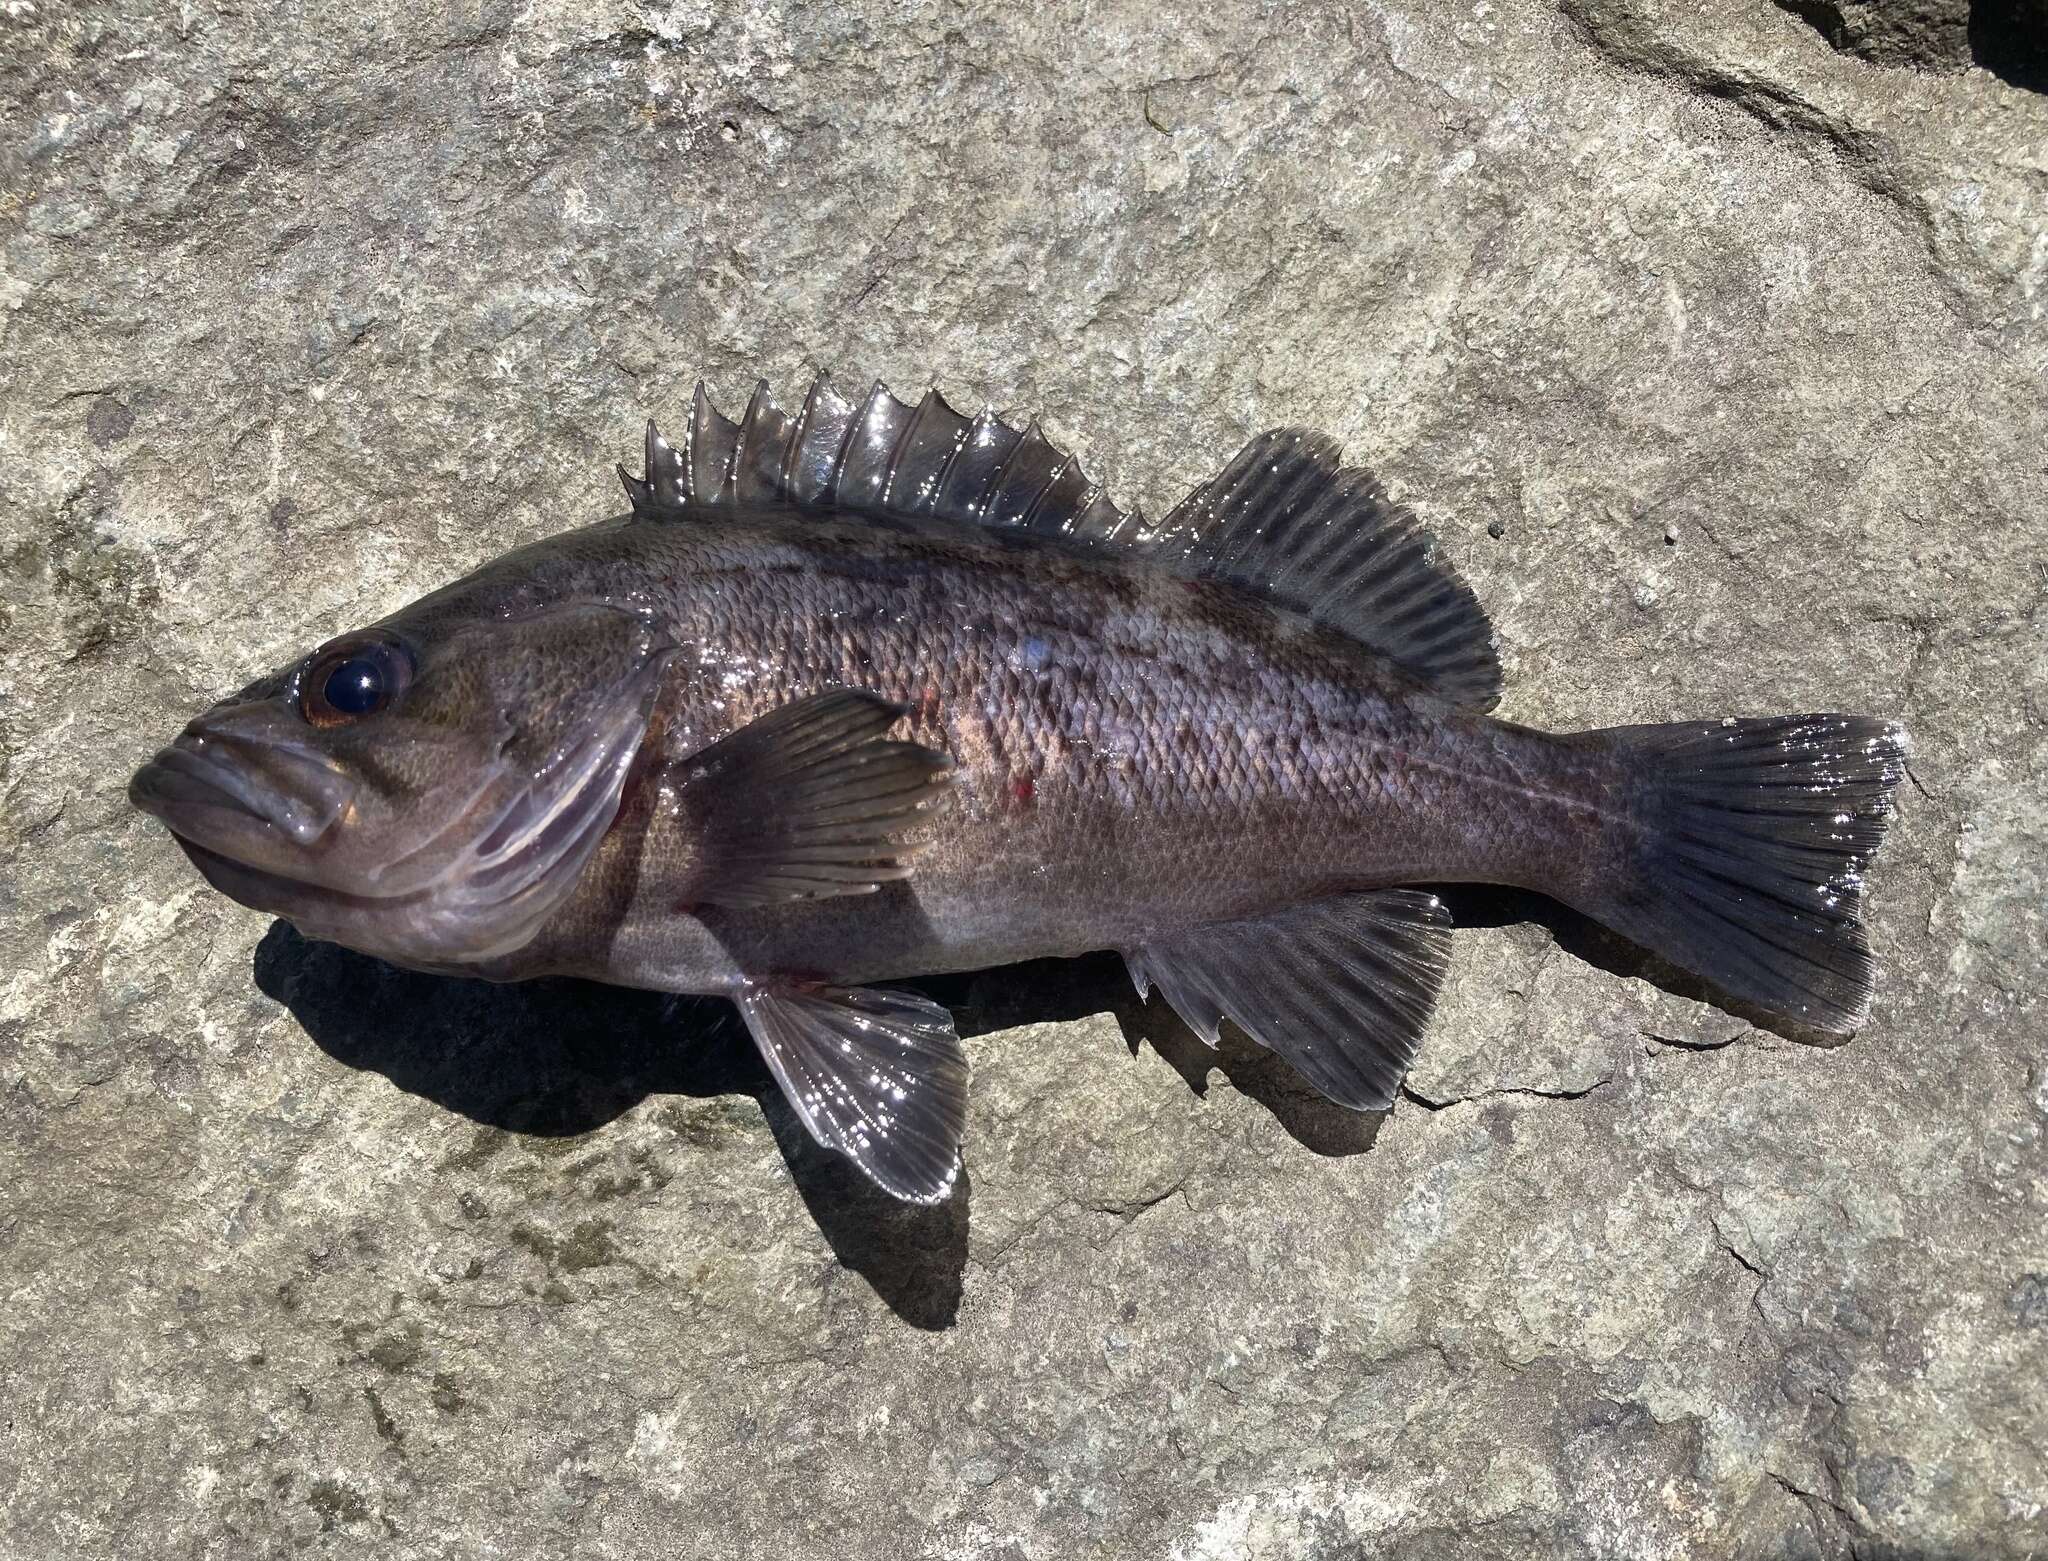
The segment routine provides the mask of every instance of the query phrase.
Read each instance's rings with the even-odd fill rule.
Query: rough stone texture
[[[2047,652],[2042,527],[2048,507],[2048,103],[1995,74],[1879,70],[1765,0],[1312,4],[1214,0],[1165,25],[1149,6],[574,3],[161,8],[9,2],[0,16],[0,1282],[0,1555],[351,1556],[1991,1557],[2039,1554],[2048,1530]],[[889,1208],[800,1141],[719,1005],[563,985],[500,991],[411,976],[302,940],[211,895],[121,793],[135,760],[214,693],[507,547],[603,512],[644,412],[676,410],[699,372],[737,399],[758,370],[790,388],[820,364],[1049,415],[1129,497],[1168,501],[1260,425],[1331,426],[1437,525],[1498,617],[1516,718],[1558,726],[1831,706],[1903,714],[1918,741],[1913,783],[1873,888],[1883,985],[1871,1026],[1843,1049],[1802,1049],[1697,1002],[1694,988],[1534,900],[1461,892],[1457,973],[1409,1100],[1381,1123],[1320,1107],[1276,1062],[1238,1047],[1211,1059],[1095,961],[952,981],[976,1070],[967,1190],[928,1214]]]

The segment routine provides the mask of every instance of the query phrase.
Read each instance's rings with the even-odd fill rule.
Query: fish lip
[[[251,742],[210,731],[203,718],[136,771],[129,784],[127,798],[140,810],[160,820],[182,839],[196,839],[214,849],[243,850],[251,838],[275,839],[307,850],[318,845],[348,811],[350,787],[322,761],[278,741]],[[277,768],[296,764],[308,771],[304,786],[277,783]],[[235,847],[227,844],[232,835],[243,837]]]
[[[323,888],[304,879],[264,868],[241,856],[208,846],[192,836],[173,830],[179,846],[210,886],[241,904],[268,909],[291,918],[316,899],[345,903],[364,903],[353,897]]]
[[[162,750],[136,772],[128,787],[128,799],[139,809],[175,827],[180,810],[194,808],[224,809],[268,822],[245,785],[238,785],[232,772],[211,758],[189,748],[173,745]]]
[[[214,835],[224,828],[253,825],[269,829],[269,821],[250,801],[247,794],[222,783],[225,778],[217,765],[175,745],[164,749],[136,771],[127,788],[127,798],[137,809],[161,821],[182,840]]]

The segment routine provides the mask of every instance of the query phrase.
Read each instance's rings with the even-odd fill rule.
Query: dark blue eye
[[[382,705],[388,697],[382,667],[368,657],[356,657],[340,664],[329,675],[323,688],[325,702],[338,713],[353,716],[368,714]]]
[[[333,648],[315,660],[301,681],[300,708],[305,719],[314,726],[329,727],[361,719],[383,710],[410,680],[411,659],[402,649],[389,643],[376,642]]]

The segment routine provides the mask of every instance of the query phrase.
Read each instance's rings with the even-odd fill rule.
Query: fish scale
[[[1442,774],[1467,776],[1492,762],[1494,739],[1470,740],[1481,718],[1403,685],[1344,637],[1302,624],[1277,659],[1259,662],[1167,590],[1124,601],[1110,564],[918,536],[876,535],[816,517],[735,511],[704,528],[617,531],[617,553],[563,591],[612,596],[649,571],[643,550],[661,549],[674,598],[656,607],[658,625],[700,659],[664,699],[668,726],[701,747],[780,705],[835,687],[866,688],[915,710],[907,736],[956,758],[951,796],[935,806],[906,905],[949,907],[1017,874],[1022,859],[1057,918],[1018,905],[995,936],[978,917],[963,936],[939,915],[919,938],[885,935],[875,904],[811,906],[800,944],[807,972],[861,982],[1120,946],[1195,915],[1232,920],[1287,905],[1334,881],[1361,888],[1402,881],[1413,853],[1404,838],[1429,827],[1433,862],[1446,876],[1496,875],[1512,864],[1478,860],[1453,842],[1461,834],[1482,849],[1501,835],[1483,826],[1492,791],[1441,781],[1433,793],[1408,756],[1432,757]],[[607,842],[590,892],[568,905],[540,947],[560,949],[561,968],[594,975],[576,914],[607,924],[624,909],[596,890],[605,860],[630,848],[623,835]],[[666,875],[687,873],[686,846],[641,843],[628,876],[665,917]],[[738,975],[679,937],[665,979],[714,986]],[[1025,679],[1015,669],[1027,639],[1057,639],[1043,675]],[[774,974],[766,937],[748,944],[751,975]],[[878,589],[905,609],[874,617],[864,606]],[[1029,808],[1017,807],[1010,788],[1021,775],[1034,780]],[[727,561],[750,548],[776,566],[750,568]],[[752,928],[719,929],[727,942],[750,939]],[[941,603],[973,630],[941,624]],[[865,619],[857,644],[843,626]]]
[[[1385,1109],[1415,1055],[1449,959],[1448,916],[1429,883],[1507,883],[1554,895],[1791,1024],[1841,1035],[1863,1022],[1873,982],[1859,899],[1904,766],[1905,734],[1883,720],[1830,714],[1715,720],[1554,735],[1495,720],[1500,664],[1484,612],[1424,529],[1322,435],[1287,428],[1262,435],[1154,526],[1113,504],[1039,429],[874,390],[855,402],[819,383],[791,418],[761,386],[735,424],[700,391],[681,447],[648,428],[644,476],[622,472],[633,513],[512,552],[381,622],[338,638],[201,717],[130,785],[219,889],[323,936],[407,965],[507,980],[554,974],[732,998],[807,1128],[894,1195],[928,1202],[948,1195],[959,1167],[968,1069],[949,1014],[886,982],[1110,948],[1206,1042],[1234,1023],[1341,1105]]]

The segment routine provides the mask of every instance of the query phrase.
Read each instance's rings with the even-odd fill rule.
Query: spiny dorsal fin
[[[878,381],[858,405],[838,396],[821,377],[810,388],[794,420],[777,407],[764,382],[758,383],[743,419],[736,425],[713,409],[702,382],[696,387],[688,445],[677,450],[648,423],[644,478],[619,470],[635,512],[655,516],[778,501],[822,509],[1010,527],[1097,543],[1137,540],[1145,530],[1141,513],[1121,511],[1084,473],[1075,457],[1048,442],[1034,422],[1020,432],[986,409],[970,420],[951,407],[933,388],[914,407],[897,399]]]
[[[1391,660],[1444,697],[1478,710],[1491,710],[1500,700],[1502,677],[1490,623],[1469,586],[1437,551],[1435,540],[1409,511],[1393,503],[1366,469],[1339,467],[1340,448],[1327,436],[1300,429],[1277,429],[1256,437],[1214,478],[1194,490],[1164,519],[1160,555],[1199,577],[1224,579],[1344,633]]]

